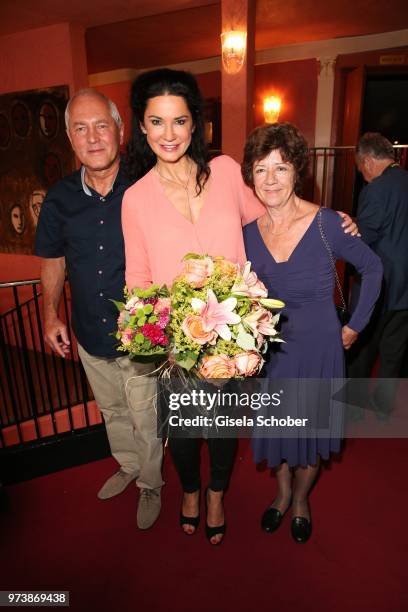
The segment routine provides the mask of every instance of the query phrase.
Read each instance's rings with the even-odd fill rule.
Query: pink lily
[[[260,307],[253,310],[243,318],[243,322],[252,332],[255,338],[257,339],[259,335],[273,337],[278,333],[275,328],[278,317],[274,316],[268,311],[265,309]]]
[[[251,262],[246,262],[241,274],[237,278],[234,285],[230,291],[235,294],[252,298],[267,298],[268,292],[265,286],[258,278],[255,272],[251,271]]]
[[[227,299],[219,303],[212,289],[207,289],[207,302],[193,297],[191,302],[193,309],[199,313],[201,317],[204,331],[208,332],[213,330],[217,332],[219,336],[225,340],[230,340],[232,336],[228,324],[236,324],[241,321],[241,317],[235,313],[233,311],[237,304],[237,299],[233,297]]]

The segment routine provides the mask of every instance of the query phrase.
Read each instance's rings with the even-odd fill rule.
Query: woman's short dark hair
[[[145,175],[156,163],[156,156],[147,142],[146,136],[142,131],[140,126],[144,121],[144,115],[149,99],[157,96],[170,95],[183,97],[192,116],[194,128],[191,141],[187,153],[197,165],[196,185],[199,194],[210,174],[207,158],[207,149],[204,132],[203,101],[201,93],[196,80],[191,73],[165,68],[144,72],[134,80],[131,89],[131,107],[133,112],[131,137],[127,147],[126,164],[129,177],[135,181]]]
[[[290,123],[279,123],[269,124],[257,127],[249,136],[244,149],[244,156],[241,168],[243,178],[245,183],[254,190],[253,168],[254,163],[264,158],[273,150],[279,149],[283,161],[293,164],[295,171],[295,182],[294,189],[296,194],[300,193],[303,180],[308,170],[309,158],[309,151],[307,141],[297,127]]]

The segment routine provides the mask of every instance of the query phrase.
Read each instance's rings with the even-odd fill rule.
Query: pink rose
[[[235,374],[235,365],[234,360],[225,355],[221,354],[222,355],[211,355],[203,357],[200,364],[199,372],[204,378],[211,379],[227,379],[232,378]]]
[[[234,360],[237,374],[243,376],[247,377],[256,375],[259,371],[263,361],[260,355],[252,350],[248,352],[243,352],[235,355]]]
[[[159,298],[154,307],[154,314],[157,315],[161,313],[164,309],[166,309],[170,310],[171,304],[171,298]]]
[[[200,288],[204,286],[207,280],[213,272],[214,266],[212,259],[208,257],[201,259],[185,259],[183,276],[188,283],[195,288]]]
[[[209,331],[205,331],[203,327],[203,318],[199,315],[194,315],[190,314],[192,315],[187,315],[182,324],[182,329],[185,335],[192,340],[198,344],[202,345],[207,344],[215,345],[218,334],[213,330]]]

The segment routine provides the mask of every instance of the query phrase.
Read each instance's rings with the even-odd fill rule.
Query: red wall
[[[216,98],[221,97],[221,71],[216,71],[214,72],[204,73],[195,75],[199,85],[201,91],[204,98]]]
[[[303,60],[267,64],[255,66],[254,103],[254,126],[264,124],[263,107],[263,97],[274,95],[283,99],[279,121],[288,121],[294,123],[304,134],[310,145],[314,145],[316,103],[317,99],[317,85],[318,71],[316,59]]]
[[[34,256],[15,254],[6,254],[0,253],[0,282],[8,282],[16,280],[30,280],[39,278],[40,274],[40,259]],[[1,293],[0,295],[0,301],[1,299]]]
[[[65,84],[69,85],[71,91],[88,85],[83,28],[64,23],[47,27],[30,30],[0,37],[0,93],[26,90]]]
[[[82,27],[66,23],[17,33],[0,37],[0,94],[59,85],[68,84],[71,92],[88,85],[84,33]],[[39,277],[39,259],[33,256],[4,254],[0,253],[0,282],[31,279]]]
[[[124,81],[103,85],[95,86],[95,89],[99,91],[111,99],[117,106],[122,119],[125,125],[125,143],[128,140],[131,127],[131,117],[130,100],[129,102],[131,82],[129,81]]]

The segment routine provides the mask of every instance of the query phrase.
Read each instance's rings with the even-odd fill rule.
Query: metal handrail
[[[16,281],[1,283],[0,281],[0,289],[3,288],[15,287],[22,286],[30,286],[34,284],[38,284],[41,282],[40,279],[31,279],[33,280]]]
[[[35,286],[42,282],[38,279],[32,279],[34,280],[19,281],[15,281],[3,283],[0,283],[0,290],[4,288],[12,288],[13,290],[17,287],[28,286]],[[16,306],[10,310],[6,311],[0,313],[0,320],[5,317],[16,311]],[[25,306],[25,305],[34,301],[34,296],[23,302],[20,302],[20,307]],[[42,296],[39,292],[38,297]]]
[[[326,146],[321,146],[309,147],[312,149],[356,149],[356,145],[330,145]],[[399,149],[408,148],[408,144],[394,144],[393,147],[395,149]]]
[[[79,407],[82,412],[86,428],[90,428],[88,409],[88,402],[93,398],[87,383],[86,376],[78,357],[69,319],[70,315],[69,299],[64,285],[61,309],[61,319],[66,321],[68,335],[71,341],[72,359],[63,359],[47,348],[44,341],[41,314],[42,295],[38,290],[40,279],[0,283],[0,290],[12,291],[13,308],[0,316],[0,447],[8,446],[4,432],[12,430],[20,445],[25,445],[25,433],[27,424],[31,422],[32,435],[39,443],[43,437],[41,423],[47,418],[49,423],[47,435],[59,436],[61,428],[59,424],[63,415],[70,432],[75,431],[73,407]],[[28,300],[22,301],[20,291],[31,286],[33,294]]]

